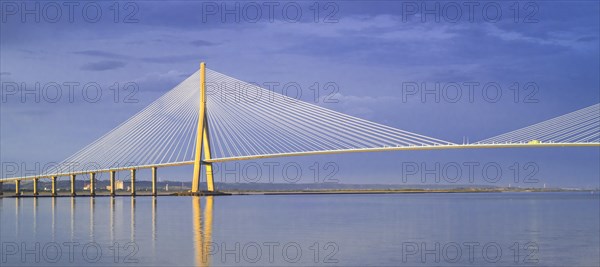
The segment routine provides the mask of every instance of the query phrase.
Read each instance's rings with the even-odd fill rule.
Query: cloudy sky
[[[336,2],[258,2],[160,1],[32,2],[1,1],[0,77],[2,84],[0,157],[3,164],[3,178],[7,172],[6,165],[18,164],[20,171],[64,159],[130,117],[196,71],[200,61],[205,61],[210,68],[242,80],[262,84],[272,82],[301,84],[302,99],[348,114],[398,128],[454,142],[477,141],[592,105],[600,102],[599,3],[594,1],[464,2],[366,1]],[[332,171],[322,166],[332,161],[338,169],[332,177],[343,183],[397,183],[420,184],[422,171],[403,180],[406,163],[433,169],[439,164],[438,177],[445,166],[475,162],[480,166],[496,164],[503,170],[499,185],[542,186],[576,186],[599,187],[599,148],[544,148],[540,149],[518,149],[371,153],[276,160],[281,163],[296,162],[303,168],[302,182],[314,182],[314,163],[324,172]],[[434,95],[407,94],[407,86],[417,84],[421,91],[461,84],[462,96],[442,92],[437,101]],[[162,171],[161,179],[189,181],[191,174],[187,168]],[[330,97],[338,103],[324,103],[324,98],[333,92],[321,85],[333,82],[339,90]],[[483,89],[488,84],[496,85],[502,95],[491,94]],[[486,183],[480,169],[476,169],[475,184]],[[471,99],[464,84],[477,84]],[[465,166],[460,184],[469,184]],[[84,89],[101,88],[101,96]],[[319,82],[319,97],[310,87]],[[526,176],[538,181],[523,185]],[[425,176],[427,183],[435,184],[433,176]],[[59,84],[61,95],[56,95],[55,86]]]

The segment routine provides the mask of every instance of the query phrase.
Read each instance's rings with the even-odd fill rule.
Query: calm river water
[[[0,214],[1,266],[29,266],[34,265],[57,266],[89,264],[107,266],[326,266],[524,266],[600,266],[600,199],[598,193],[480,193],[353,195],[310,195],[187,197],[167,197],[25,198],[0,198]]]

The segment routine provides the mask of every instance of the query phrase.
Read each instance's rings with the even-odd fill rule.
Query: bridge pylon
[[[206,65],[203,61],[200,65],[200,97],[198,122],[196,136],[194,166],[194,171],[192,181],[192,192],[196,193],[200,191],[199,187],[202,169],[202,165],[205,165],[207,187],[207,191],[215,191],[212,170],[212,162],[207,162],[202,160],[203,151],[205,160],[211,160],[211,153],[208,130],[208,123],[206,117]]]

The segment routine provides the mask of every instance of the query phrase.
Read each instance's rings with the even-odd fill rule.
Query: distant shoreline
[[[458,188],[456,189],[323,189],[301,190],[228,190],[213,192],[204,192],[193,193],[186,191],[175,192],[159,191],[156,196],[209,196],[232,195],[325,195],[370,194],[419,194],[460,193],[532,193],[555,192],[588,192],[593,193],[599,191],[591,189],[549,189],[527,188]],[[97,191],[95,197],[110,197],[109,191]],[[147,191],[140,191],[135,195],[140,197],[153,196]],[[17,197],[14,193],[5,191],[0,197]],[[75,197],[90,197],[89,192],[78,192]],[[31,191],[23,191],[21,197],[34,197]],[[125,191],[116,193],[115,197],[132,196]],[[53,197],[49,192],[41,192],[37,197]],[[71,197],[71,194],[61,192],[56,197]]]
[[[492,189],[480,189],[468,188],[462,189],[459,189],[391,189],[387,190],[375,189],[352,189],[330,190],[286,190],[276,191],[272,190],[266,191],[242,190],[244,191],[224,191],[224,193],[235,195],[291,195],[314,194],[415,194],[438,193],[497,193],[520,192],[596,192],[596,190],[577,190],[555,189],[524,189],[520,188],[508,189],[500,189],[496,188]]]

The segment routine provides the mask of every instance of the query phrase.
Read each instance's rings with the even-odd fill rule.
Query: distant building
[[[124,188],[124,181],[120,180],[115,180],[115,190],[123,190]],[[109,184],[107,187],[106,185],[106,190],[111,190],[111,186]]]

